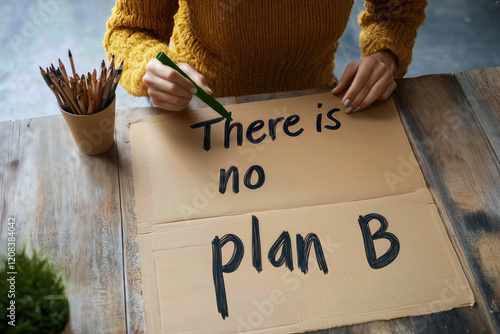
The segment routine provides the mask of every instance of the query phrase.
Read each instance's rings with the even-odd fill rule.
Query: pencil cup
[[[60,108],[62,114],[71,132],[75,142],[82,153],[89,155],[96,155],[104,153],[110,149],[114,142],[115,112],[115,97],[112,102],[104,109],[96,113],[88,115],[77,115],[67,112]]]

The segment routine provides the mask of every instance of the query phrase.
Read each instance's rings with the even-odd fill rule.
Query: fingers
[[[188,107],[194,93],[196,93],[196,88],[189,80],[173,69],[164,65],[156,59],[151,59],[146,68],[146,73],[142,80],[147,89],[148,94],[153,104],[161,108],[174,111],[178,111],[183,110]],[[202,87],[207,89],[207,91],[211,92],[207,85],[204,77],[187,64],[181,62],[178,66],[194,81]]]
[[[164,65],[156,59],[152,59],[148,64],[146,68],[146,73],[142,80],[147,87],[165,91],[178,96],[190,97],[193,93],[195,89],[193,84],[172,68]]]
[[[365,58],[360,62],[359,69],[350,87],[347,91],[344,97],[347,101],[347,98],[351,103],[347,105],[346,114],[353,110],[356,110],[373,85],[377,82],[379,77],[381,74],[381,69],[377,65],[375,60]]]
[[[359,62],[354,62],[347,65],[345,70],[336,87],[332,90],[332,94],[338,94],[344,91],[347,86],[351,83],[357,73]],[[344,94],[344,97],[342,101],[343,104],[349,104],[350,100],[346,102],[347,99]]]
[[[386,64],[375,57],[368,56],[355,63],[350,63],[354,66],[348,66],[338,85],[339,91],[336,90],[331,93],[340,93],[348,84],[351,80],[351,84],[344,96],[342,101],[346,107],[345,113],[356,112],[362,110],[377,100],[386,99],[392,94],[396,87],[392,72]],[[356,67],[356,71],[352,70]],[[340,85],[342,80],[342,86]]]
[[[148,88],[148,94],[151,99],[151,101],[154,105],[163,109],[175,111],[179,111],[183,110],[187,108],[192,98],[192,94],[188,97],[184,97],[171,94],[164,91],[152,88]]]
[[[355,110],[357,111],[361,110],[365,108],[377,100],[387,99],[395,88],[396,85],[394,81],[391,83],[387,84],[387,82],[380,80],[375,84],[369,92],[364,99]]]
[[[205,78],[205,77],[191,67],[189,64],[185,63],[181,63],[178,65],[185,74],[186,74],[199,86],[211,94],[213,94],[213,92],[209,87]]]
[[[352,111],[356,110],[356,112],[361,110],[365,108],[371,104],[375,101],[381,98],[387,87],[393,83],[395,83],[392,78],[392,75],[388,72],[379,73],[374,71],[369,79],[357,94],[350,106]]]
[[[393,80],[386,88],[384,92],[382,94],[378,99],[379,100],[384,100],[388,99],[395,90],[397,87],[397,83]]]

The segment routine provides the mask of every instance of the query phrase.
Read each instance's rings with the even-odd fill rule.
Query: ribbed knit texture
[[[136,96],[147,96],[147,90],[142,82],[148,61],[162,49],[176,62],[185,62],[204,75],[215,96],[233,96],[331,86],[333,82],[334,56],[338,46],[338,40],[346,28],[354,0],[307,0],[302,2],[287,0],[276,1],[220,0],[118,0],[107,25],[107,30],[103,44],[109,55],[114,54],[117,61],[125,60],[124,71],[120,82],[129,93]],[[425,17],[424,11],[427,1],[395,0],[366,1],[366,9],[359,15],[359,23],[363,29],[359,38],[363,57],[384,50],[390,50],[397,59],[396,78],[404,76],[410,62],[417,29]]]

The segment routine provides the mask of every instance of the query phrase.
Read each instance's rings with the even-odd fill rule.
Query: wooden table
[[[55,260],[64,262],[71,313],[71,320],[66,332],[83,333],[142,333],[146,331],[144,313],[129,134],[129,122],[154,114],[153,110],[146,108],[118,110],[116,124],[116,143],[110,151],[98,157],[85,156],[78,151],[61,115],[0,123],[0,182],[1,252],[7,252],[7,218],[15,218],[18,245],[30,237],[36,247],[45,246]],[[431,315],[374,322],[324,331],[330,333],[394,332],[401,333],[450,333],[469,332],[473,333],[500,332],[500,67],[452,74],[436,75],[400,80],[394,96],[403,124],[427,182],[476,297],[476,306]],[[225,104],[239,103],[322,92],[317,90],[220,99]]]

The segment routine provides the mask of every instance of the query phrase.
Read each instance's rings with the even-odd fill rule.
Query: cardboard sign
[[[225,333],[248,332],[284,333],[309,331],[375,320],[432,313],[473,304],[474,298],[409,145],[392,100],[378,103],[361,113],[347,115],[340,111],[341,100],[328,93],[319,95],[229,106],[234,122],[227,121],[208,109],[165,114],[139,121],[130,126],[143,285],[148,331],[156,333],[183,332]]]

